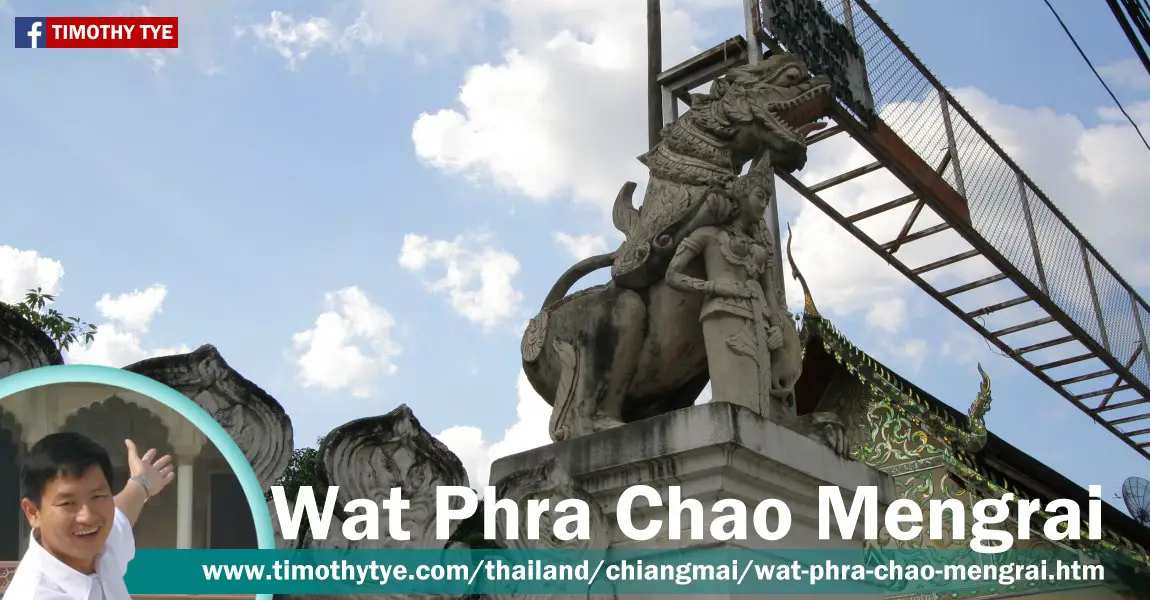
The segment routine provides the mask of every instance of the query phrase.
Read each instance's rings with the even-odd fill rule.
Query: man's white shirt
[[[96,574],[83,574],[60,561],[45,550],[32,535],[28,547],[3,595],[1,600],[131,600],[123,579],[130,562],[134,557],[136,548],[132,526],[127,517],[117,507],[110,534],[104,548],[97,557]]]

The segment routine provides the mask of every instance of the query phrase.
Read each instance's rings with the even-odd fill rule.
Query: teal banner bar
[[[656,551],[646,550],[293,550],[140,550],[131,564],[125,581],[131,594],[312,594],[321,595],[406,594],[458,595],[467,594],[735,594],[762,595],[811,594],[1030,593],[1084,588],[1118,580],[1119,572],[1133,567],[1083,561],[1077,553],[1059,551],[1015,550],[997,554],[980,554],[967,550],[749,550],[717,549]]]

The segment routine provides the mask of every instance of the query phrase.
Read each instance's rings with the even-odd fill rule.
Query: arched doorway
[[[108,451],[113,465],[113,492],[118,493],[127,483],[129,475],[125,439],[132,439],[141,453],[154,447],[160,456],[174,453],[167,428],[158,416],[136,404],[128,402],[116,396],[111,397],[79,410],[68,418],[60,430],[79,433],[93,439]],[[150,500],[140,516],[135,527],[136,547],[141,548],[176,548],[177,493],[174,485],[161,494]]]
[[[20,459],[24,452],[21,427],[13,415],[0,409],[0,562],[20,560],[26,528],[24,515],[20,508],[21,492]]]

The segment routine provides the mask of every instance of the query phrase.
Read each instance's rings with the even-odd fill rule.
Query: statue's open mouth
[[[820,83],[810,89],[787,101],[772,104],[768,111],[769,119],[774,122],[768,123],[796,140],[801,141],[806,139],[809,135],[826,127],[827,123],[820,120],[826,116],[826,111],[832,99],[831,85]]]

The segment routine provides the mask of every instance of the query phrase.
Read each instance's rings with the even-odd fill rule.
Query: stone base
[[[553,444],[500,459],[492,464],[491,481],[554,460],[580,487],[599,502],[609,524],[610,548],[665,550],[689,548],[807,549],[862,548],[862,518],[852,539],[819,540],[818,506],[819,486],[839,486],[846,508],[852,505],[855,490],[863,486],[875,486],[879,518],[897,495],[893,478],[863,463],[840,458],[824,445],[766,419],[745,408],[725,403],[707,403],[569,441]],[[632,528],[645,529],[653,519],[662,519],[661,533],[646,541],[633,541],[620,530],[617,511],[621,495],[633,485],[652,486],[662,500],[660,507],[651,507],[642,496],[631,502]],[[792,521],[787,536],[775,541],[765,540],[754,531],[754,509],[765,499],[779,499],[788,506]],[[716,500],[735,499],[747,507],[747,539],[716,540],[709,532],[714,516],[731,515],[731,510],[711,511]],[[683,509],[678,527],[672,526],[667,506],[676,485],[681,499],[697,499],[702,506],[701,539],[692,539],[692,515]],[[778,525],[778,512],[767,512],[766,526],[774,530]],[[832,522],[831,535],[837,538],[838,526]]]

